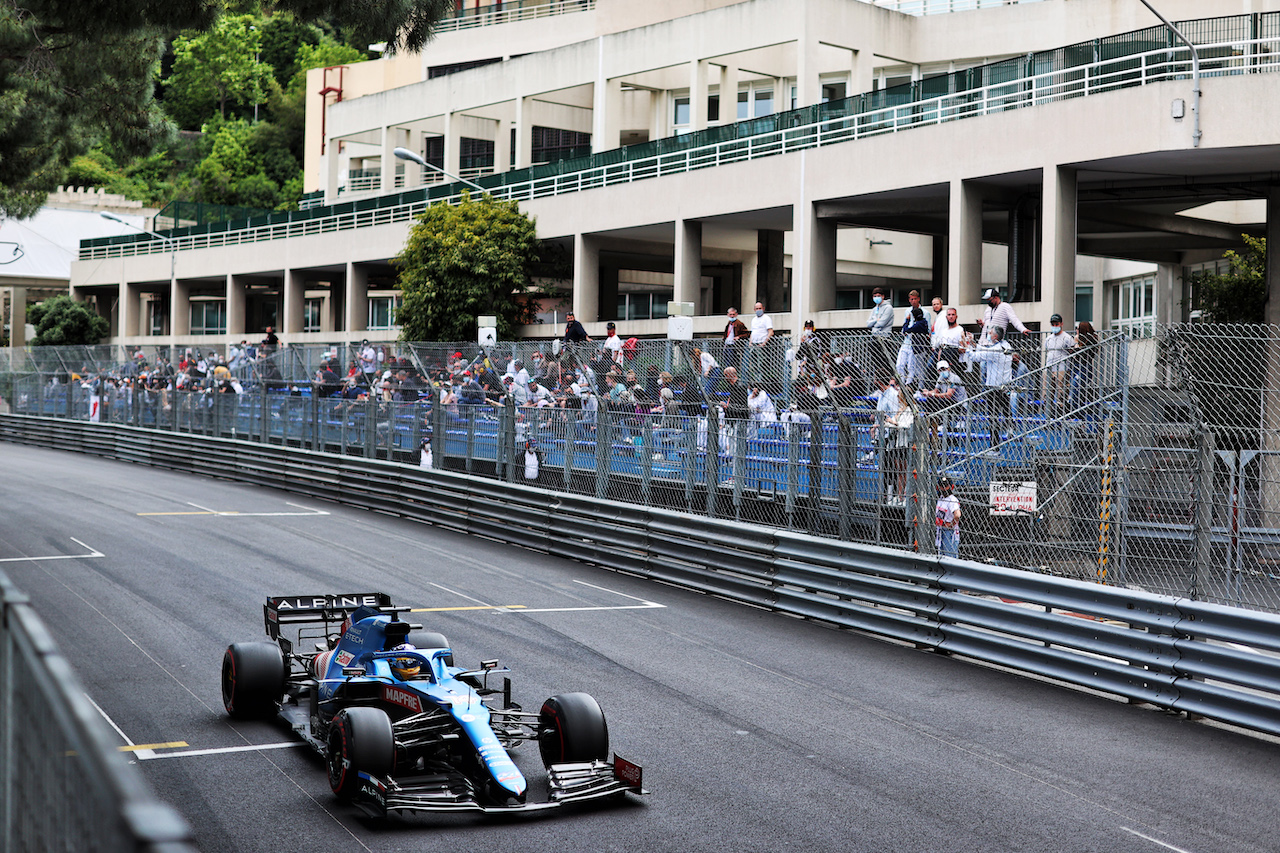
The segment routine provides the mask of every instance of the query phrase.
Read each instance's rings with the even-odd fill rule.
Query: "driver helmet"
[[[408,680],[418,676],[420,669],[420,663],[418,659],[413,657],[391,658],[389,662],[394,675],[401,680]],[[394,647],[393,651],[416,650],[415,645],[404,643]]]

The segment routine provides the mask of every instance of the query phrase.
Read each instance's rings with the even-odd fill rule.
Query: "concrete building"
[[[1274,175],[1280,174],[1280,119],[1260,106],[1280,97],[1280,0],[1161,0],[1160,9],[1199,46],[1200,96],[1192,93],[1190,54],[1139,0],[1042,0],[1038,2],[803,0],[578,0],[477,6],[468,0],[423,53],[310,72],[305,176],[317,206],[297,214],[174,232],[167,243],[147,237],[85,243],[72,273],[72,291],[110,315],[117,342],[196,343],[240,338],[273,324],[296,343],[396,338],[391,316],[398,299],[392,266],[416,210],[455,191],[440,174],[393,158],[392,149],[405,146],[447,173],[479,181],[537,217],[540,238],[561,245],[573,258],[573,280],[564,301],[594,334],[618,319],[627,335],[663,334],[668,299],[696,304],[695,332],[719,332],[724,309],[763,301],[782,331],[813,317],[822,328],[862,328],[872,286],[889,286],[900,306],[911,287],[958,307],[965,322],[980,316],[982,288],[998,285],[1025,320],[1044,323],[1050,313],[1137,330],[1190,315],[1185,274],[1239,244],[1241,231],[1262,235],[1276,227]]]

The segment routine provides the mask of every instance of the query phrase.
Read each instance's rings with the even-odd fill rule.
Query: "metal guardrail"
[[[864,0],[872,5],[913,16],[920,16],[977,10],[1038,2],[1043,0]]]
[[[476,8],[463,9],[451,17],[440,20],[434,28],[437,33],[449,32],[573,13],[594,10],[597,0],[554,0],[550,2],[535,0],[503,0]]]
[[[386,463],[233,441],[9,415],[0,417],[0,440],[57,448],[262,485],[399,516],[548,553],[570,554],[580,561],[787,614],[801,616],[1003,666],[1181,712],[1280,736],[1280,617],[1116,587],[773,530],[610,501]]]
[[[1035,72],[1037,55],[1030,56],[1015,76],[978,86],[949,74],[946,93],[923,98],[924,88],[859,111],[863,96],[780,114],[781,121],[769,118],[767,132],[752,133],[759,120],[725,126],[736,133],[709,143],[681,149],[682,139],[657,141],[674,147],[667,152],[651,143],[635,148],[646,153],[634,158],[626,147],[604,155],[586,161],[567,160],[549,167],[505,173],[480,180],[496,199],[525,201],[661,177],[950,122],[1189,77],[1192,62],[1188,49],[1165,45],[1086,63],[1052,66],[1050,71]],[[409,200],[386,196],[295,213],[299,218],[193,234],[175,235],[168,244],[144,236],[82,242],[80,261],[237,245],[409,222],[434,202],[455,203],[471,190],[462,183],[412,191]],[[1280,72],[1280,34],[1268,32],[1253,38],[1233,36],[1197,39],[1204,77]]]
[[[86,696],[84,688],[23,593],[0,572],[0,733],[0,851],[92,850],[107,853],[195,853],[188,825],[174,809],[158,801],[149,791],[138,770],[124,762],[104,722]]]

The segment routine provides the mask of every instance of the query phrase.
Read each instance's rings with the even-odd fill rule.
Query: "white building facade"
[[[662,335],[667,300],[695,303],[697,333],[720,331],[724,309],[764,302],[778,329],[792,330],[811,317],[822,328],[862,328],[872,287],[886,287],[900,306],[911,288],[959,307],[964,322],[981,316],[981,290],[997,285],[1025,320],[1044,323],[1051,313],[1142,333],[1155,322],[1184,319],[1191,312],[1184,273],[1239,245],[1241,232],[1266,235],[1275,203],[1271,175],[1280,173],[1280,119],[1259,107],[1280,97],[1280,0],[1163,0],[1160,9],[1200,46],[1200,98],[1192,94],[1190,55],[1138,0],[1042,0],[920,16],[856,0],[559,1],[541,5],[467,6],[422,54],[309,72],[305,178],[315,206],[299,214],[172,232],[169,241],[86,242],[72,271],[72,291],[111,317],[117,342],[178,344],[245,337],[271,324],[296,343],[396,338],[394,258],[421,206],[458,189],[436,172],[393,158],[393,148],[406,147],[445,172],[480,182],[537,217],[539,237],[563,247],[574,266],[562,303],[595,333],[612,319],[629,335]],[[555,321],[528,334],[555,334]],[[902,2],[911,12],[936,4]]]

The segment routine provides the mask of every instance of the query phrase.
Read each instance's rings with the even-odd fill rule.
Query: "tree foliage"
[[[1224,256],[1230,266],[1225,274],[1207,271],[1192,273],[1191,284],[1204,320],[1219,323],[1261,324],[1265,322],[1267,294],[1266,277],[1266,240],[1242,235],[1247,247],[1242,254],[1230,250]]]
[[[403,341],[474,339],[477,315],[497,315],[499,336],[510,339],[518,326],[534,320],[537,306],[530,299],[530,272],[538,260],[538,245],[534,221],[519,210],[515,202],[498,201],[487,195],[477,200],[466,196],[460,204],[435,203],[419,216],[400,255],[393,262],[398,268],[398,283],[404,299],[397,316]]]
[[[30,342],[35,346],[95,345],[110,332],[109,321],[93,312],[85,303],[74,301],[70,296],[63,294],[48,299],[28,309],[27,320],[36,328],[36,337]]]
[[[295,103],[282,98],[285,82],[297,74],[299,47],[323,44],[322,30],[338,33],[359,48],[386,41],[389,51],[421,49],[437,20],[453,8],[453,0],[359,0],[272,0],[265,18],[260,0],[96,0],[76,3],[65,0],[28,0],[0,4],[0,216],[27,217],[38,209],[48,192],[65,182],[69,164],[96,145],[109,152],[117,170],[126,170],[132,158],[148,156],[173,142],[172,124],[155,100],[155,84],[166,40],[183,33],[175,42],[174,63],[188,82],[164,89],[168,113],[189,129],[198,129],[215,113],[236,115],[235,104],[278,104],[289,122],[292,153],[301,154],[301,124]],[[247,47],[261,36],[260,57]],[[244,30],[246,19],[259,29]]]

